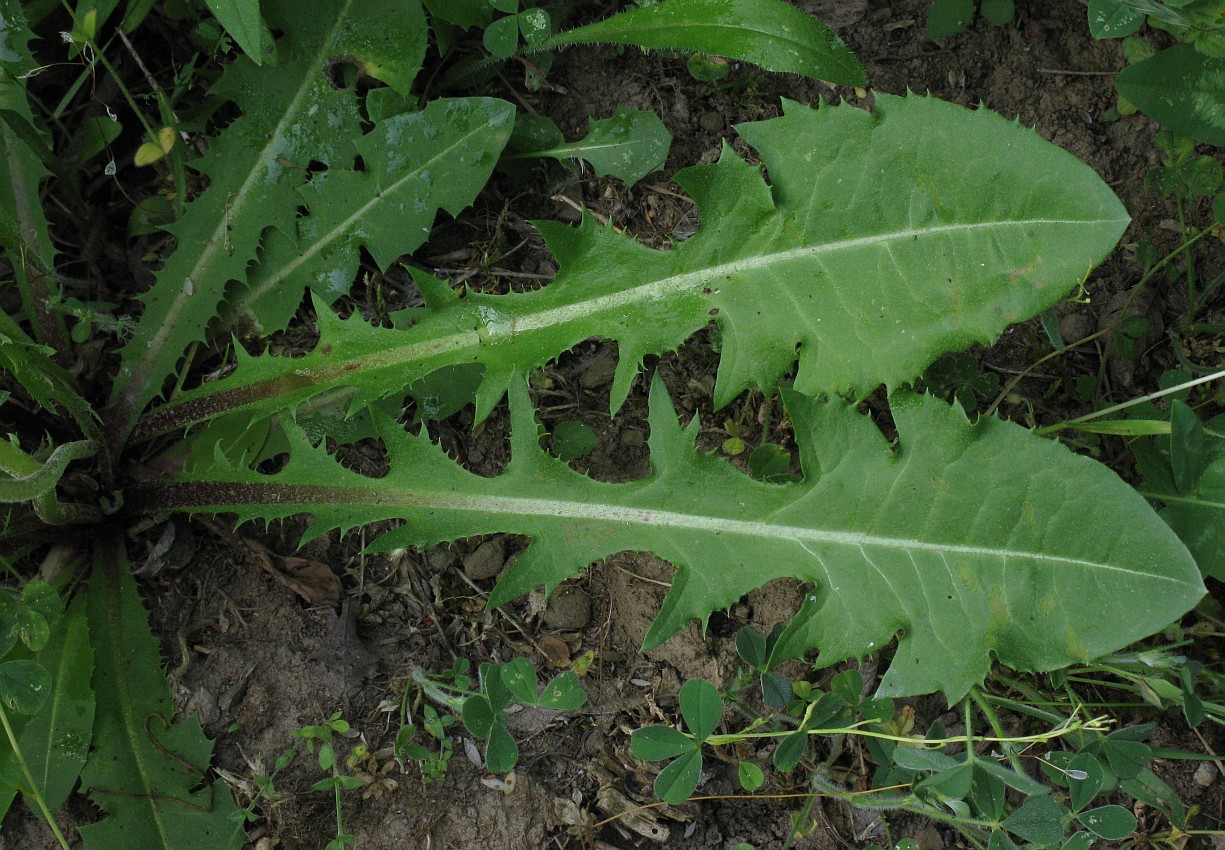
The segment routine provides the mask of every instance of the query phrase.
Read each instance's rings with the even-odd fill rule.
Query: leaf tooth
[[[618,350],[618,359],[610,392],[610,415],[615,416],[624,404],[633,385],[641,370],[643,355],[633,344],[630,339],[623,339]]]
[[[474,425],[484,422],[496,407],[507,394],[513,383],[514,369],[504,367],[487,367],[476,392]]]
[[[673,401],[657,371],[652,378],[648,406],[648,423],[650,427],[649,446],[652,468],[666,470],[676,467],[695,451],[693,438],[700,427],[699,417],[695,414],[688,429],[681,428]]]
[[[534,542],[511,566],[498,581],[490,593],[488,605],[491,609],[505,604],[543,585],[547,596],[573,572],[573,562],[568,562],[554,554],[547,538]]]
[[[702,227],[695,236],[707,249],[733,251],[737,248],[735,241],[721,246],[718,231],[726,226],[725,217],[733,215],[755,221],[773,212],[775,208],[771,188],[764,180],[757,165],[745,161],[724,139],[719,159],[713,164],[695,165],[682,170],[675,175],[674,181],[691,196],[700,212]]]
[[[508,391],[510,412],[512,457],[517,454],[539,453],[539,442],[541,427],[536,417],[529,393],[526,379],[515,370],[508,374]]]
[[[459,296],[451,287],[449,283],[421,269],[410,268],[410,274],[425,302],[427,309],[434,310],[440,310],[454,302],[459,300]]]

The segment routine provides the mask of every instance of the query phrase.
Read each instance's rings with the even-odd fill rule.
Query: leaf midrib
[[[490,304],[480,304],[482,327],[432,337],[408,344],[383,346],[377,351],[364,351],[350,356],[331,359],[325,364],[293,368],[295,386],[318,385],[321,391],[332,380],[352,381],[357,374],[431,359],[445,353],[469,349],[490,341],[510,340],[517,334],[553,328],[603,312],[626,309],[639,302],[657,300],[708,284],[717,278],[762,271],[772,265],[802,258],[926,237],[979,230],[1034,226],[1097,225],[1116,224],[1116,219],[1083,219],[1075,220],[1042,218],[998,220],[914,228],[799,247],[735,260],[689,272],[664,276],[606,295],[584,297],[576,302],[535,310],[521,310],[525,300],[542,297],[548,288],[525,294],[506,304],[506,315]],[[265,396],[257,388],[276,385],[286,377],[281,370],[274,375],[235,385],[209,385],[155,411],[161,431],[163,420],[175,426],[188,424],[172,416],[173,409],[225,392],[243,390],[243,401],[224,410],[231,413],[259,403]]]
[[[356,360],[370,367],[379,368],[422,359],[433,353],[467,348],[473,338],[506,336],[551,328],[588,316],[628,307],[639,302],[655,300],[707,284],[713,279],[760,271],[773,265],[807,257],[921,237],[1001,227],[1113,224],[1111,219],[1088,220],[1030,219],[947,225],[905,230],[795,248],[739,259],[689,272],[665,276],[606,295],[584,298],[580,301],[513,316],[505,316],[506,321],[485,321],[485,328],[433,338],[405,346],[395,346],[380,354],[365,353],[346,361],[335,361],[319,371],[320,377],[332,372],[338,375],[351,375],[354,371],[341,365]],[[517,305],[507,304],[508,312]]]
[[[284,483],[245,485],[199,482],[163,485],[159,505],[231,512],[244,504],[274,507],[291,512],[325,512],[341,506],[394,507],[460,511],[479,515],[595,521],[625,526],[666,528],[712,536],[740,536],[796,543],[822,562],[805,544],[822,544],[853,547],[866,557],[865,548],[931,552],[944,556],[953,554],[1044,562],[1182,584],[1177,578],[1127,568],[1114,564],[1040,552],[986,547],[960,543],[935,542],[851,531],[819,529],[641,506],[621,505],[586,499],[550,499],[495,495],[466,495],[447,489],[380,487],[375,480],[356,486],[299,485]],[[215,502],[209,498],[211,487],[223,487],[230,498],[241,496],[242,501]]]

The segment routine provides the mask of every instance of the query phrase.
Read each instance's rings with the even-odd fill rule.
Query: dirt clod
[[[554,629],[581,629],[586,627],[591,619],[591,599],[581,588],[569,584],[560,586],[551,597],[543,614],[544,623]]]
[[[470,554],[463,558],[463,567],[465,575],[475,581],[484,580],[496,576],[506,561],[506,549],[504,536],[498,535],[483,542]]]

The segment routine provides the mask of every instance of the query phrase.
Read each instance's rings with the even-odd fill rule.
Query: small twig
[[[641,581],[666,588],[672,588],[672,583],[653,579],[638,574],[618,565],[614,565],[617,570]]]
[[[1212,756],[1216,757],[1217,753],[1211,748],[1206,740],[1198,730],[1193,727],[1191,730],[1199,740],[1207,752]],[[1211,761],[1219,769],[1217,770],[1225,777],[1225,767],[1220,758],[1215,758]]]
[[[1067,75],[1080,76],[1113,76],[1117,74],[1117,71],[1089,71],[1065,69],[1037,68],[1038,73]]]
[[[580,213],[587,213],[594,217],[604,226],[610,226],[610,221],[608,217],[596,211],[589,208],[585,208],[577,202],[570,198],[564,195],[558,194],[550,197],[551,200],[567,204]],[[615,233],[624,233],[623,228],[612,226]]]
[[[479,273],[483,273],[494,276],[541,280],[551,280],[553,275],[519,272],[498,268],[476,269],[465,269],[436,267],[435,272],[443,274],[454,274],[463,276],[450,282],[461,282]]]
[[[677,192],[662,186],[652,184],[640,183],[640,187],[647,190],[655,192],[659,194],[675,198],[691,205],[696,205],[691,197],[683,193]]]
[[[121,28],[116,30],[117,34],[124,44],[128,51],[143,74],[152,91],[159,95],[164,95],[163,89],[145,65],[142,59]],[[168,110],[170,115],[177,124],[179,118],[167,101]]]
[[[512,615],[499,606],[494,609],[509,622],[532,647],[544,657],[545,654],[535,639],[530,635],[525,627]],[[478,594],[487,601],[489,595],[484,591],[459,568],[455,573]]]
[[[698,802],[714,800],[774,800],[828,798],[844,799],[875,794],[885,791],[911,788],[909,782],[885,787],[860,791],[847,791],[842,793],[814,792],[768,794],[731,794],[692,796],[685,802]],[[594,830],[625,817],[634,812],[664,807],[670,805],[666,802],[658,801],[653,803],[640,805],[614,815],[592,824],[590,828]]]

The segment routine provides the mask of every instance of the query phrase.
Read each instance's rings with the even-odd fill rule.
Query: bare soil
[[[671,566],[645,555],[623,554],[594,565],[570,583],[568,610],[532,597],[492,611],[484,604],[497,572],[524,544],[512,538],[482,550],[478,538],[423,551],[364,556],[362,533],[317,541],[298,553],[296,523],[238,530],[279,557],[296,554],[326,565],[342,582],[345,603],[340,610],[312,608],[258,566],[249,549],[220,539],[201,523],[183,521],[176,534],[196,544],[146,582],[147,599],[179,708],[197,714],[216,743],[215,765],[244,804],[250,798],[252,773],[267,773],[296,730],[341,710],[356,734],[340,748],[365,742],[380,768],[388,764],[404,689],[417,712],[410,671],[448,669],[456,658],[503,661],[525,654],[545,672],[591,650],[587,707],[569,714],[511,716],[522,755],[511,794],[485,786],[483,771],[467,758],[463,726],[454,726],[455,752],[444,778],[426,785],[416,764],[391,764],[386,779],[343,795],[343,822],[362,850],[729,848],[744,841],[761,850],[783,847],[798,800],[730,798],[648,810],[615,820],[625,806],[652,802],[653,769],[629,753],[629,731],[648,723],[674,721],[679,684],[698,675],[721,685],[736,677],[735,630],[748,623],[765,632],[797,608],[797,588],[781,583],[766,586],[714,618],[705,635],[694,625],[650,653],[638,650],[672,575]],[[570,50],[557,57],[544,92],[526,93],[512,68],[492,91],[554,118],[571,138],[584,133],[588,116],[610,116],[618,106],[657,110],[676,139],[665,169],[633,187],[552,168],[527,185],[502,178],[462,223],[444,229],[443,247],[414,259],[433,268],[471,268],[494,256],[493,266],[530,277],[475,275],[468,284],[492,290],[550,275],[556,266],[524,218],[575,218],[569,198],[656,246],[693,226],[694,210],[669,176],[680,167],[715,159],[724,140],[748,154],[733,125],[779,114],[781,97],[812,104],[841,98],[869,108],[873,92],[923,91],[971,107],[981,104],[1019,121],[1088,163],[1111,184],[1135,219],[1125,243],[1146,237],[1169,249],[1172,206],[1142,184],[1145,171],[1157,163],[1153,123],[1140,115],[1106,120],[1115,100],[1112,75],[1124,65],[1119,43],[1092,41],[1080,2],[1022,2],[1006,27],[979,20],[964,33],[934,44],[923,36],[928,0],[826,3],[798,0],[800,7],[830,15],[867,69],[872,88],[864,93],[739,65],[718,85],[694,81],[681,58],[608,48]],[[640,385],[615,420],[606,413],[615,347],[592,339],[548,368],[535,397],[546,425],[575,418],[596,428],[601,445],[574,466],[603,480],[629,480],[647,472],[645,393]],[[703,448],[714,450],[728,437],[723,420],[736,419],[747,442],[786,441],[775,404],[751,392],[716,414],[709,401],[717,355],[701,334],[658,364],[683,416],[701,415]],[[332,795],[310,790],[322,774],[305,756],[277,776],[278,798],[260,803],[251,845],[259,850],[318,850],[336,834]],[[894,819],[828,802],[814,807],[794,848],[858,847],[911,835],[927,850],[958,846],[956,834],[913,819]],[[1023,382],[1003,411],[1022,420],[1048,421],[1087,411],[1070,378],[1097,370],[1100,351],[1087,346]],[[469,468],[492,475],[505,463],[506,414],[500,410],[473,436],[470,409],[439,425],[434,433]],[[1093,331],[1115,295],[1139,279],[1139,266],[1120,251],[1088,281],[1090,302],[1060,307],[1069,339]],[[1036,321],[1015,329],[974,356],[1005,381],[1050,349]],[[1155,769],[1201,810],[1194,823],[1204,829],[1220,827],[1225,779],[1214,775],[1206,787],[1191,780],[1194,762],[1157,762]],[[1168,347],[1157,346],[1111,380],[1123,395],[1147,391],[1170,362]],[[1161,742],[1200,751],[1225,745],[1212,729],[1197,741],[1178,716],[1142,716],[1159,721]],[[0,836],[0,848],[46,848],[45,832],[15,807]],[[739,794],[734,760],[709,759],[699,795]],[[763,795],[802,792],[803,770],[789,776],[769,774]],[[1169,319],[1180,311],[1177,293],[1162,293],[1152,311]],[[1127,475],[1126,452],[1107,442],[1095,450]],[[95,817],[84,803],[66,813],[66,827]],[[921,716],[937,717],[946,707],[930,699],[916,705]],[[1223,251],[1217,243],[1205,261],[1220,269]],[[1140,813],[1152,830],[1166,827],[1152,811]],[[862,755],[849,748],[843,760],[851,768]]]

